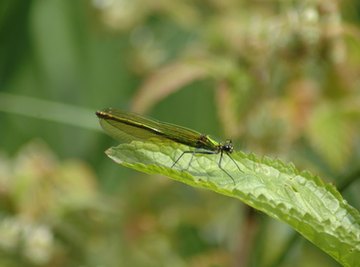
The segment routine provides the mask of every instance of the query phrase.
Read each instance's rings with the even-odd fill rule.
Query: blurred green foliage
[[[360,4],[355,0],[258,1],[232,0],[174,1],[118,0],[73,1],[69,0],[15,0],[0,2],[0,168],[0,266],[339,266],[333,260],[305,241],[290,246],[286,239],[293,234],[288,227],[241,206],[237,201],[175,183],[161,177],[148,177],[116,166],[102,152],[114,142],[102,133],[90,130],[97,122],[93,113],[97,109],[111,106],[149,114],[156,118],[192,128],[202,132],[233,139],[240,149],[273,156],[292,161],[299,167],[319,174],[335,184],[341,184],[349,175],[353,182],[343,195],[355,207],[360,208],[358,175],[360,167],[360,122]],[[65,107],[52,110],[52,103],[66,104],[81,109],[87,118]],[[24,96],[47,102],[20,101],[14,106],[8,97]],[[81,121],[78,127],[74,126],[73,120]]]

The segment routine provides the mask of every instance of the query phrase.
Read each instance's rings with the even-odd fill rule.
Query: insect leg
[[[234,178],[222,167],[221,162],[222,164],[223,155],[223,151],[220,151],[220,158],[218,164],[219,168],[223,171],[230,177],[234,184],[235,186],[236,184]],[[227,152],[226,154],[228,155]]]
[[[188,163],[188,165],[186,169],[187,171],[191,165],[191,163],[193,159],[195,153],[196,153],[195,149],[193,152],[192,150],[192,154],[190,159]]]
[[[221,149],[220,154],[220,158],[218,163],[218,167],[225,173],[230,177],[234,184],[235,186],[236,184],[234,178],[231,176],[229,172],[225,170],[222,166],[222,162],[224,150],[223,152]],[[206,151],[200,150],[202,151],[196,151],[195,149],[194,154],[217,154],[220,152],[216,151]],[[234,161],[227,152],[226,154]],[[237,165],[235,162],[234,163]],[[241,171],[240,168],[239,170]]]
[[[201,150],[195,150],[191,151],[186,151],[182,152],[182,153],[173,164],[171,167],[172,169],[184,155],[190,153],[192,154],[187,167],[186,170],[191,166],[191,163],[195,154],[217,154],[217,152]]]
[[[243,172],[240,168],[236,162],[231,156],[229,153],[226,153],[228,156],[236,166],[237,167],[239,171],[243,173]]]
[[[172,169],[185,154],[192,153],[191,158],[188,164],[187,169],[191,166],[191,163],[195,154],[218,154],[219,152],[217,151],[196,150],[195,150],[191,151],[186,151],[182,152],[182,153],[173,164],[171,167]],[[235,186],[236,184],[234,178],[231,176],[229,172],[225,170],[222,166],[223,155],[224,151],[220,151],[220,157],[218,164],[218,167],[225,173],[230,177],[234,184]],[[233,158],[227,153],[226,153],[234,163],[241,172],[242,172],[241,170]]]
[[[195,152],[196,151],[186,151],[182,152],[182,153],[173,164],[171,167],[172,168],[176,165],[181,158],[186,154],[191,153],[193,154],[191,159],[192,161],[193,156]],[[190,163],[189,164],[190,166]]]

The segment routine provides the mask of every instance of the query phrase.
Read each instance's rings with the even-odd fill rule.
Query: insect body
[[[185,154],[192,154],[188,167],[189,167],[195,154],[220,154],[220,158],[218,164],[219,168],[227,174],[235,184],[233,177],[222,167],[223,154],[227,154],[234,163],[240,171],[241,171],[234,159],[230,155],[233,151],[233,146],[231,140],[228,140],[223,143],[219,143],[212,139],[208,136],[187,128],[168,123],[146,118],[134,113],[124,112],[113,108],[109,108],[101,111],[97,111],[96,114],[100,120],[100,123],[104,130],[111,136],[120,141],[124,141],[139,140],[144,141],[152,139],[166,140],[185,145],[193,149],[188,151],[184,151],[174,162],[172,166],[173,168]]]

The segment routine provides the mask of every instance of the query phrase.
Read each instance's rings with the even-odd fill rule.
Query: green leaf
[[[202,155],[196,154],[191,161],[191,153],[181,158],[175,166],[171,168],[176,159],[178,159],[182,152],[189,149],[185,146],[174,144],[142,142],[135,141],[129,144],[123,144],[106,150],[107,155],[116,162],[130,168],[150,174],[161,174],[181,182],[197,187],[208,189],[240,200],[252,207],[288,224],[306,238],[345,266],[360,266],[360,213],[348,204],[332,184],[326,184],[318,177],[306,172],[300,172],[291,164],[285,164],[280,161],[267,158],[259,159],[256,155],[238,152],[231,154],[241,171],[227,155],[223,156],[222,167],[233,177],[234,181],[223,171],[219,167],[220,154],[214,155]]]

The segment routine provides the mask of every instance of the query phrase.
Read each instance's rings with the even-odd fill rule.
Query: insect
[[[231,140],[228,140],[222,143],[219,143],[208,136],[184,127],[143,117],[137,114],[126,112],[113,108],[108,108],[97,112],[96,113],[102,127],[108,134],[119,141],[130,140],[140,140],[145,141],[151,139],[156,139],[169,141],[185,145],[194,149],[187,151],[183,151],[181,155],[175,160],[171,167],[173,168],[185,154],[191,154],[191,158],[188,165],[188,169],[195,154],[221,154],[218,163],[219,168],[229,176],[235,184],[234,178],[222,167],[223,155],[226,154],[236,166],[240,172],[242,172],[235,160],[230,155],[234,149]]]

